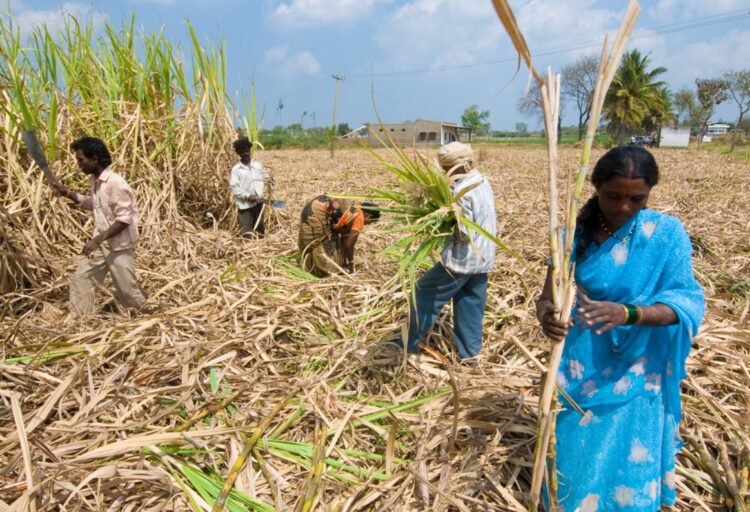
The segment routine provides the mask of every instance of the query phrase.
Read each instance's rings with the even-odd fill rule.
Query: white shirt
[[[496,251],[495,243],[480,233],[473,232],[471,236],[471,243],[460,243],[456,241],[455,236],[450,239],[441,254],[441,260],[443,264],[449,271],[461,274],[474,274],[489,273],[494,266]],[[496,235],[496,222],[494,202],[494,195],[489,181],[479,173],[478,169],[473,169],[452,185],[452,193],[453,197],[457,196],[462,190],[474,185],[478,185],[458,200],[458,204],[462,206],[465,217],[477,224],[492,235]],[[461,231],[468,236],[467,230],[461,226]]]
[[[247,199],[251,196],[263,197],[265,182],[269,180],[269,176],[265,170],[261,162],[252,159],[249,166],[239,162],[232,168],[230,179],[230,188],[235,198],[235,202],[238,208],[242,210],[256,206],[258,202]]]

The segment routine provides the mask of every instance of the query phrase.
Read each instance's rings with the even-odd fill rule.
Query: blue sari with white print
[[[558,499],[565,512],[624,511],[658,511],[662,505],[675,502],[675,456],[680,447],[679,424],[681,416],[680,381],[685,375],[685,361],[704,314],[704,294],[693,275],[690,240],[681,223],[674,217],[646,209],[641,211],[602,244],[592,243],[576,264],[575,283],[594,300],[642,305],[665,304],[674,310],[679,320],[675,325],[659,327],[634,325],[617,327],[599,336],[581,322],[572,327],[566,339],[559,372],[559,383],[585,412],[582,416],[561,396],[556,428],[557,441]]]

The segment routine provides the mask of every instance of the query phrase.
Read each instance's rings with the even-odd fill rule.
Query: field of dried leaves
[[[398,336],[406,314],[404,296],[394,279],[395,261],[382,251],[395,239],[386,220],[366,230],[358,245],[356,273],[317,280],[299,271],[294,257],[299,212],[306,199],[320,192],[362,193],[390,179],[366,151],[354,149],[339,150],[333,160],[323,151],[269,151],[258,154],[276,180],[274,197],[288,201],[286,212],[276,212],[270,234],[263,240],[241,240],[207,218],[203,226],[145,218],[137,260],[139,278],[155,310],[139,317],[120,310],[106,289],[101,291],[97,316],[80,322],[67,317],[67,282],[91,226],[85,215],[72,211],[36,180],[28,186],[61,219],[40,231],[64,230],[62,256],[38,254],[23,264],[47,268],[27,288],[6,294],[0,326],[0,510],[207,510],[244,447],[255,442],[228,502],[229,510],[522,510],[533,460],[536,400],[547,349],[532,313],[546,261],[545,150],[518,148],[479,148],[479,165],[495,187],[500,235],[522,258],[501,254],[490,280],[483,359],[476,369],[452,363],[450,314],[443,317],[432,335],[445,345],[446,363],[429,357],[409,358],[404,365],[386,366],[378,357],[378,343]],[[750,457],[750,334],[747,327],[750,293],[750,167],[718,156],[682,151],[655,150],[664,178],[652,195],[651,206],[682,218],[695,243],[695,270],[707,293],[707,316],[689,360],[689,376],[684,385],[686,446],[678,459],[679,510],[723,510],[747,500]],[[579,151],[565,148],[560,155],[564,170],[574,170]],[[150,185],[145,179],[135,184],[141,196]],[[17,248],[29,248],[35,240],[15,240]]]

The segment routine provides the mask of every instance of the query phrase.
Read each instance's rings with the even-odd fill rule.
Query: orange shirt
[[[316,223],[320,223],[330,234],[330,230],[335,231],[341,231],[347,228],[351,231],[361,232],[364,226],[364,215],[359,202],[324,195],[320,195],[312,200],[303,208],[301,221],[304,223],[310,222],[311,217],[317,218]]]
[[[361,232],[364,226],[364,215],[359,202],[353,202],[347,206],[342,204],[341,209],[344,209],[343,213],[340,219],[333,227],[334,230],[341,230],[348,226],[350,227],[350,231],[357,232]]]

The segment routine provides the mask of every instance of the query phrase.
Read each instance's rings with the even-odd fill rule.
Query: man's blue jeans
[[[410,307],[408,349],[412,353],[419,352],[418,346],[435,322],[443,307],[449,300],[453,299],[454,320],[454,330],[459,358],[463,359],[479,355],[482,345],[482,322],[486,300],[488,280],[487,274],[463,274],[451,273],[439,262],[416,282],[416,306],[412,303]]]

